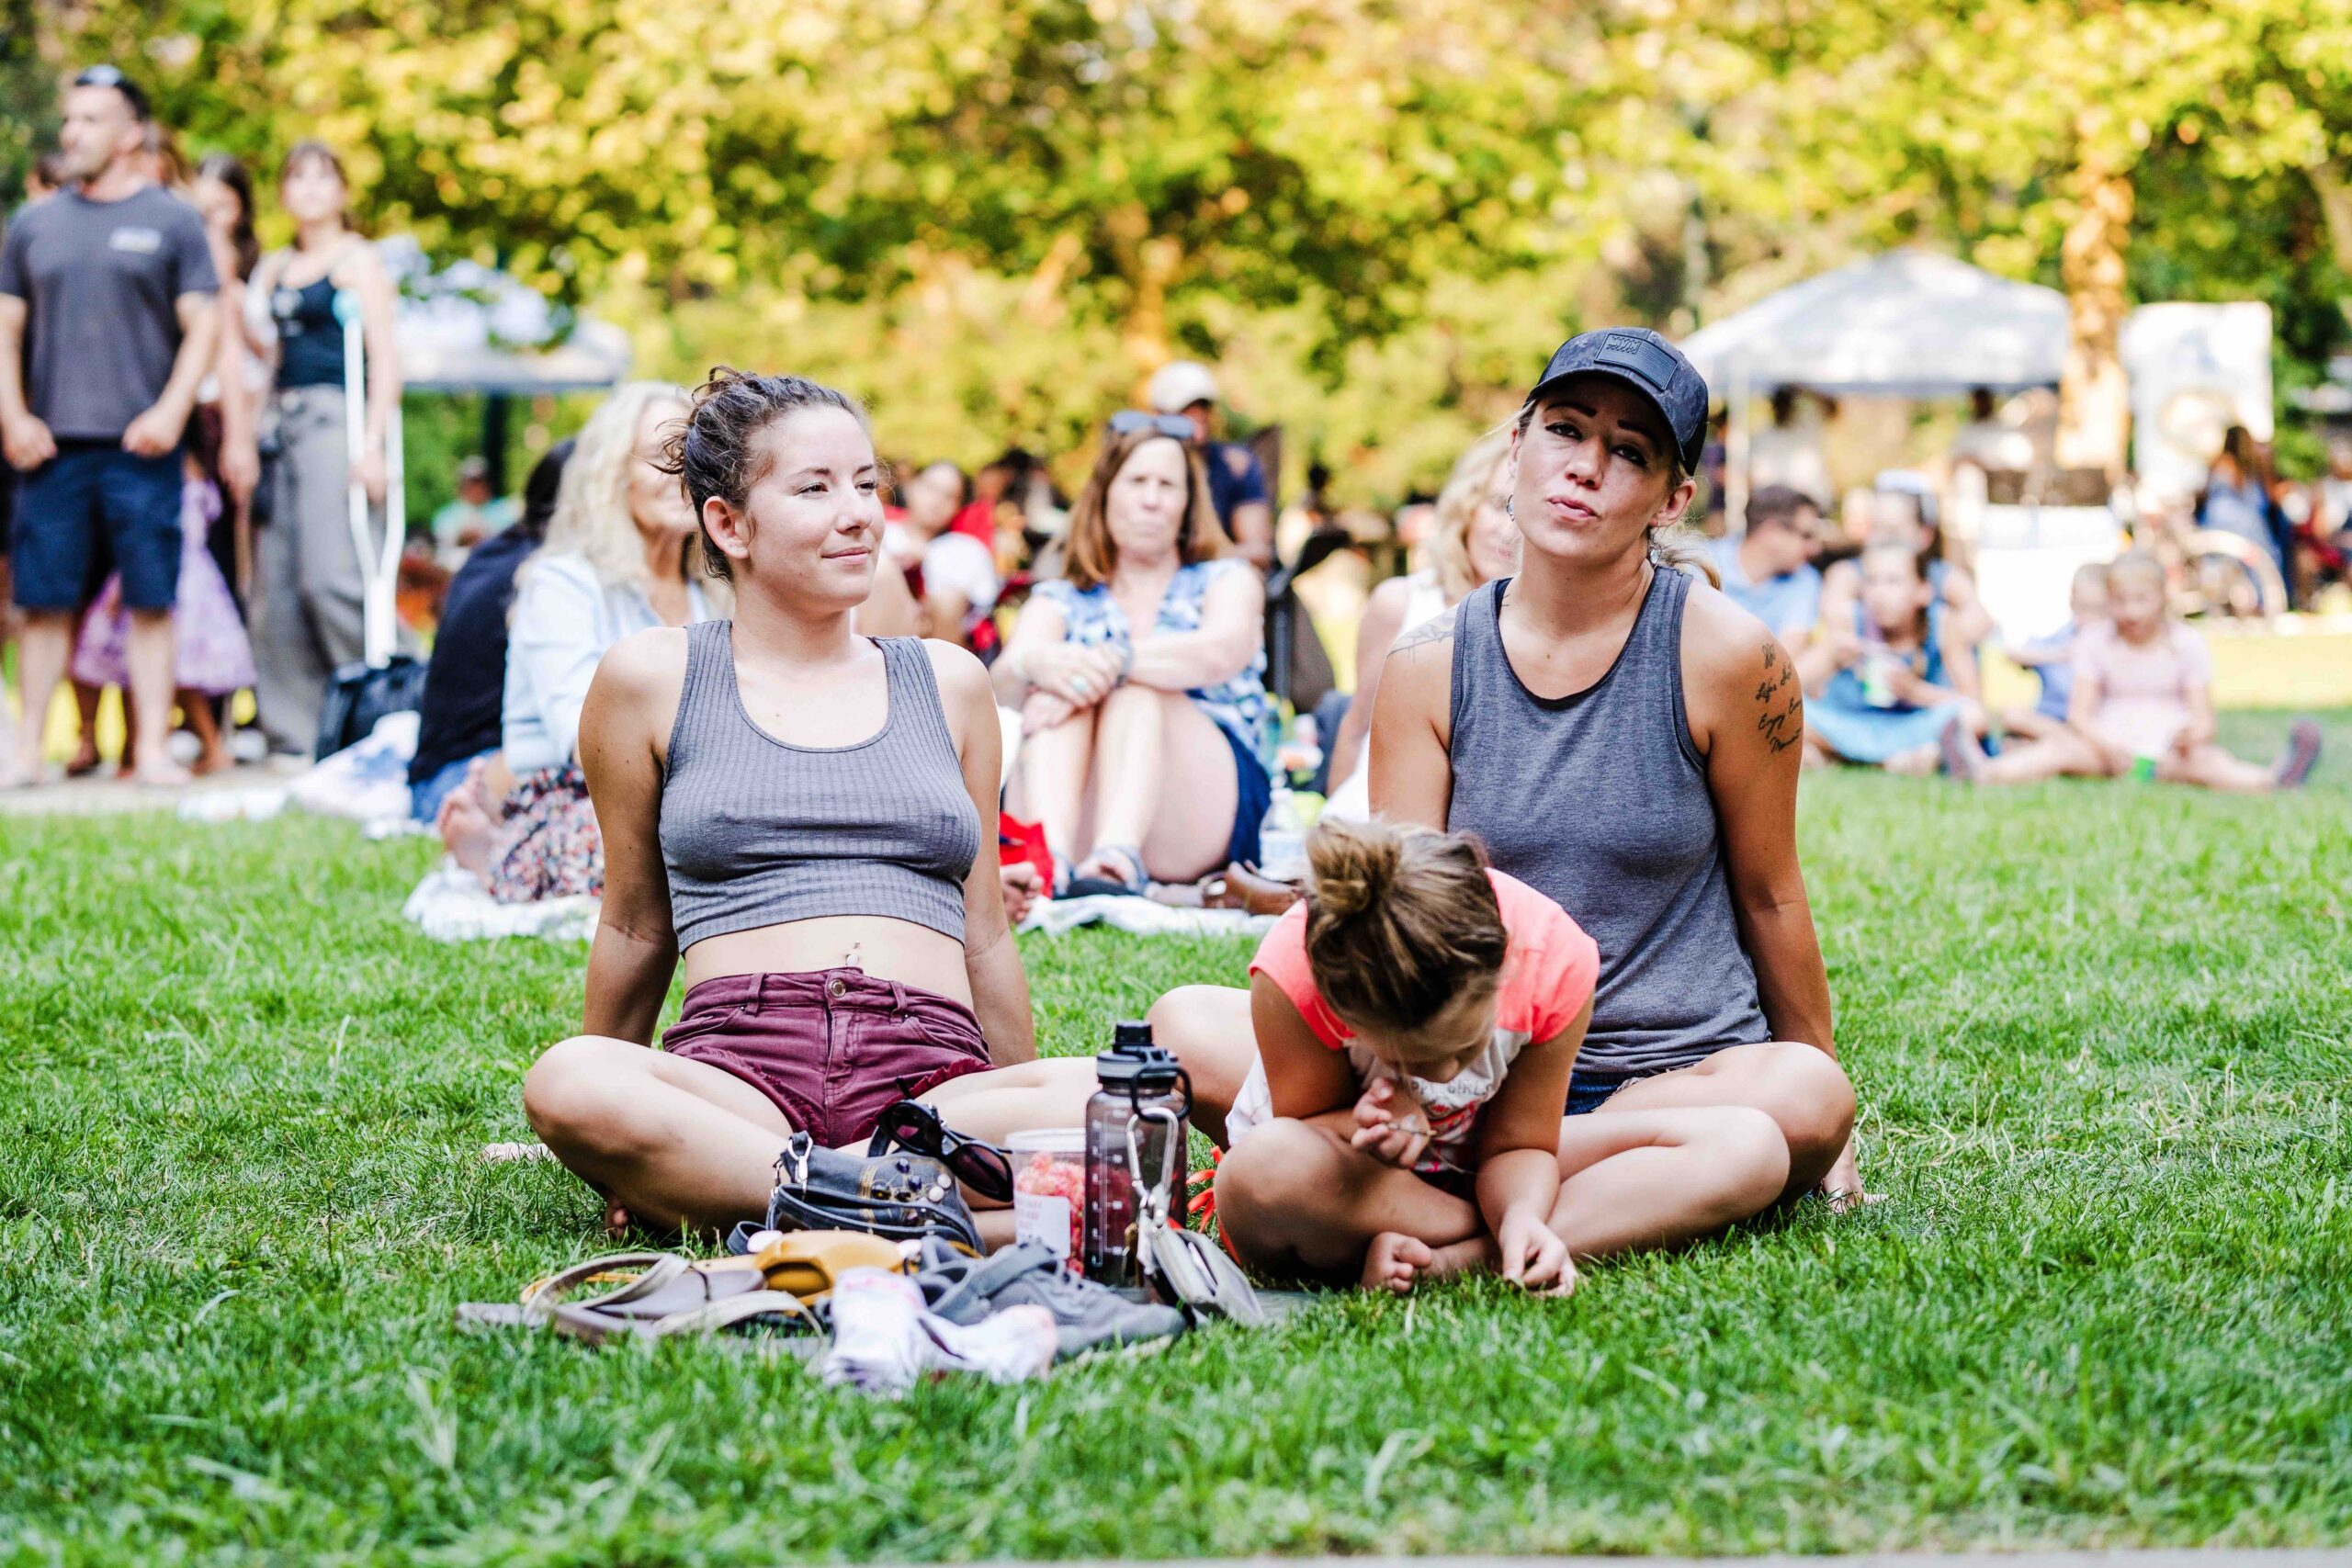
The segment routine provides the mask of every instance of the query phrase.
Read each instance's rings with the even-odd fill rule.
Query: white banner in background
[[[2273,432],[2271,362],[2272,320],[2269,306],[2258,302],[2163,303],[2140,307],[2126,319],[2120,351],[2130,381],[2134,433],[2134,464],[2142,489],[2153,497],[2177,498],[2202,489],[2211,462],[2231,424],[2244,424],[2258,440],[2268,441]]]

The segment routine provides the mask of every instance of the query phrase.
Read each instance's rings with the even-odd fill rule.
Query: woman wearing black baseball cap
[[[1576,1145],[1607,1141],[1583,1111],[1747,1106],[1770,1115],[1790,1145],[1789,1197],[1820,1187],[1837,1198],[1860,1191],[1849,1143],[1855,1097],[1834,1053],[1828,988],[1796,852],[1794,812],[1804,714],[1790,657],[1759,621],[1681,570],[1672,538],[1691,499],[1710,398],[1702,378],[1669,342],[1643,329],[1584,333],[1558,348],[1518,415],[1506,475],[1524,550],[1521,574],[1484,587],[1392,651],[1376,704],[1371,757],[1373,806],[1387,817],[1477,835],[1499,869],[1555,899],[1597,939],[1602,967],[1589,1034],[1577,1061],[1561,1147],[1570,1191]]]

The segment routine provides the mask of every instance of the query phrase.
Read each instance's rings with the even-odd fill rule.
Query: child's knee
[[[1234,1143],[1217,1166],[1215,1185],[1220,1224],[1236,1219],[1254,1228],[1276,1215],[1298,1213],[1308,1196],[1336,1188],[1335,1148],[1329,1135],[1305,1122],[1279,1118],[1258,1126]]]

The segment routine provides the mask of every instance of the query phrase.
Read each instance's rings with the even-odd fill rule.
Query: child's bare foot
[[[435,824],[448,853],[460,866],[480,877],[489,866],[496,833],[496,822],[481,807],[479,792],[462,785],[446,796]]]
[[[64,775],[68,778],[79,778],[96,772],[102,764],[102,760],[94,739],[85,735],[64,768]]]
[[[195,776],[208,776],[228,771],[235,766],[235,760],[224,745],[216,739],[215,742],[203,750],[188,771]]]
[[[1368,1246],[1361,1284],[1365,1290],[1388,1292],[1399,1294],[1409,1293],[1421,1273],[1435,1265],[1434,1249],[1418,1238],[1398,1233],[1385,1232],[1378,1234]]]
[[[1416,1237],[1399,1233],[1387,1232],[1377,1235],[1368,1247],[1361,1282],[1363,1289],[1406,1294],[1422,1280],[1442,1279],[1493,1265],[1491,1239],[1483,1235],[1464,1242],[1434,1247]]]

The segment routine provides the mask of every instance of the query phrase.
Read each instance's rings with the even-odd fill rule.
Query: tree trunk
[[[2070,342],[2063,370],[2056,455],[2062,468],[2098,468],[2118,476],[2128,467],[2129,389],[2120,355],[2120,334],[2127,306],[2125,253],[2135,197],[2128,166],[2094,148],[2086,136],[2073,177],[2075,211],[2062,242],[2062,273],[2070,309]]]
[[[2312,166],[2307,173],[2319,200],[2333,258],[2338,272],[2352,276],[2352,185],[2348,185],[2345,168],[2337,163],[2328,162]],[[2337,305],[2348,322],[2352,322],[2352,299],[2338,299]]]
[[[1182,243],[1173,237],[1151,234],[1150,218],[1139,203],[1127,203],[1108,212],[1104,220],[1118,265],[1130,292],[1122,325],[1122,340],[1136,374],[1136,399],[1140,401],[1143,386],[1152,373],[1172,357],[1166,315],[1166,293],[1180,269],[1183,254]]]

